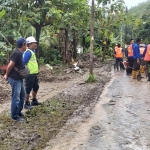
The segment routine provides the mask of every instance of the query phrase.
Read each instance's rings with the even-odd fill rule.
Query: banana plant
[[[0,19],[5,15],[6,11],[3,9],[4,10],[0,11]]]

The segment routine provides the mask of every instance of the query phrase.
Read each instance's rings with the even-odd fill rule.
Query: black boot
[[[41,105],[41,103],[36,100],[38,99],[33,98],[31,104],[32,106]]]

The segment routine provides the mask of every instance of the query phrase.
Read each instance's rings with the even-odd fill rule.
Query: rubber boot
[[[133,79],[134,79],[138,78],[136,76],[136,71],[132,70],[132,75]]]

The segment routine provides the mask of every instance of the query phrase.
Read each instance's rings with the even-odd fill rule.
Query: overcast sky
[[[128,8],[130,8],[134,6],[137,6],[139,3],[147,1],[148,0],[124,0],[125,4]]]
[[[137,6],[139,3],[147,1],[148,0],[124,0],[125,4],[128,8],[128,9],[132,7]],[[89,0],[89,4],[91,4],[91,0]],[[96,1],[97,0],[95,0],[95,1]]]

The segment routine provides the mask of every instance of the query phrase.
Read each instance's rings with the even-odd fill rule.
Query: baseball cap
[[[22,47],[25,42],[26,44],[26,40],[22,37],[18,39],[16,43],[17,47],[20,48]]]
[[[29,43],[37,42],[33,36],[31,36],[27,38],[26,41],[27,45]]]

